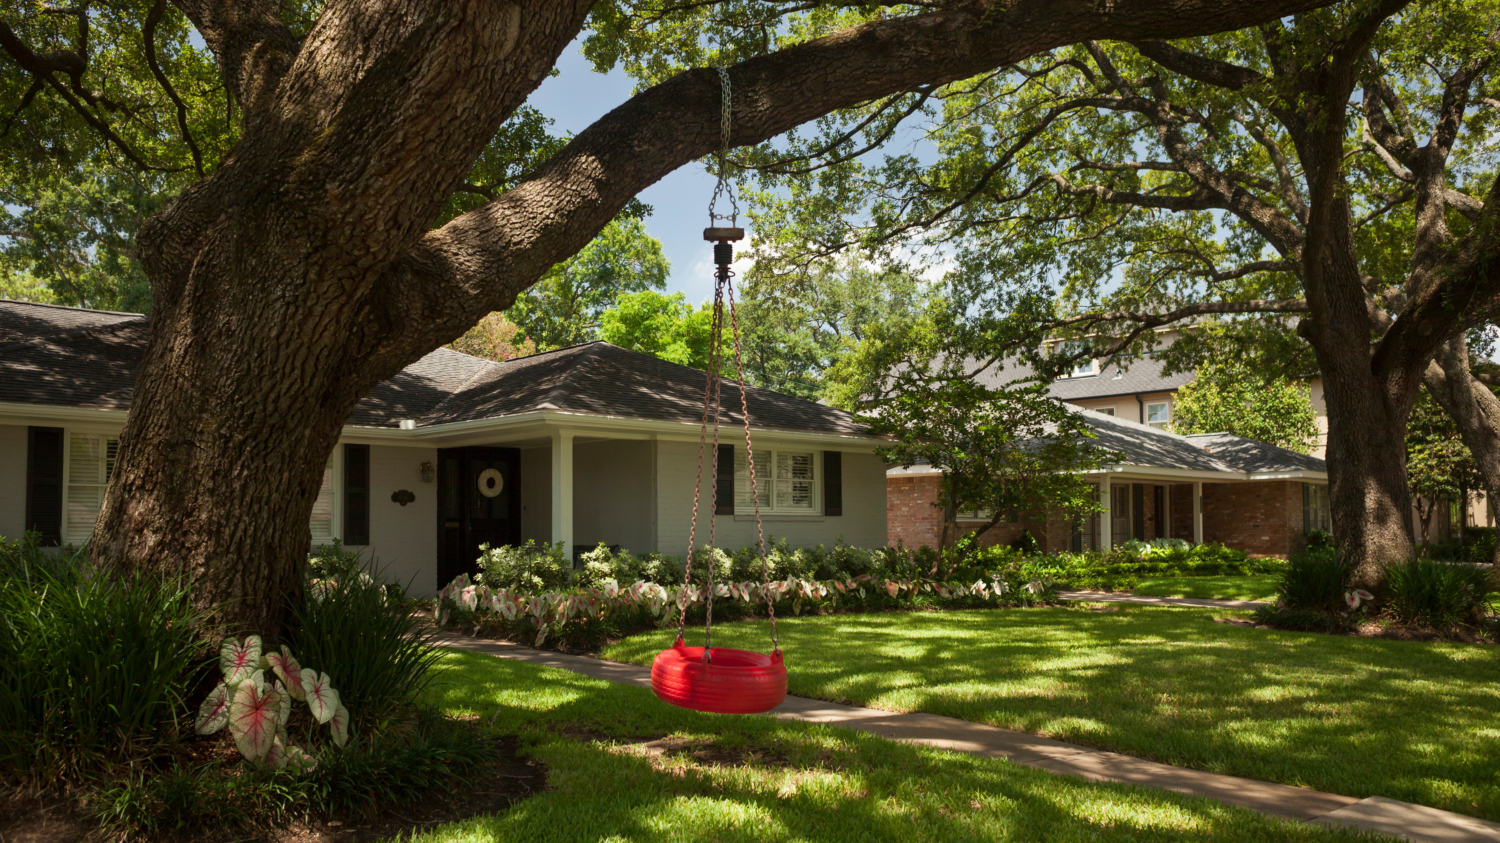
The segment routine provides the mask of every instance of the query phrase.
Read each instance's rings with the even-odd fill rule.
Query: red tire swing
[[[721,67],[723,144],[718,155],[719,180],[709,209],[711,226],[704,231],[705,240],[714,242],[715,292],[709,363],[705,386],[698,467],[684,585],[679,594],[680,617],[675,643],[658,654],[652,665],[652,689],[659,698],[672,705],[704,712],[741,714],[769,712],[779,706],[786,696],[787,675],[778,643],[758,497],[758,492],[732,282],[733,242],[743,239],[743,229],[734,226],[738,209],[724,175],[730,130],[730,90],[727,72]],[[718,450],[721,409],[720,344],[724,327],[723,312],[727,293],[752,495],[763,576],[762,588],[770,618],[773,650],[769,655],[745,650],[711,647],[714,584],[712,559],[717,501]],[[710,423],[713,431],[709,518],[705,638],[703,647],[687,647],[683,638],[691,577],[704,460]],[[720,193],[728,191],[733,212],[729,217],[714,214],[714,205]],[[714,227],[719,220],[728,220],[729,227]]]

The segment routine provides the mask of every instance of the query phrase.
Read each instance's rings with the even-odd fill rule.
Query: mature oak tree
[[[1494,271],[1500,191],[1488,136],[1495,120],[1496,43],[1500,6],[1490,0],[1462,3],[1375,0],[1322,9],[1195,41],[1092,42],[1057,50],[964,84],[922,89],[889,98],[803,142],[745,157],[745,165],[792,190],[759,214],[756,229],[779,232],[763,254],[793,266],[844,247],[924,239],[955,257],[953,353],[986,358],[1035,355],[1044,337],[1067,339],[1052,364],[1149,348],[1155,330],[1218,314],[1233,320],[1255,314],[1269,334],[1292,322],[1313,353],[1328,407],[1331,499],[1336,539],[1366,584],[1378,579],[1384,563],[1412,555],[1411,502],[1403,461],[1406,419],[1421,383],[1457,418],[1493,492],[1500,492],[1500,402],[1469,372],[1463,335],[1494,318],[1500,275]],[[942,156],[929,165],[910,155],[892,156],[880,167],[861,168],[857,155],[898,135],[900,120],[934,103],[943,110],[928,132]],[[797,237],[814,240],[814,249],[793,248]]]
[[[136,243],[154,298],[149,334],[116,467],[96,528],[91,554],[105,567],[186,571],[199,601],[225,605],[228,619],[275,630],[309,544],[308,518],[324,465],[353,406],[370,388],[512,301],[553,266],[587,244],[640,190],[720,145],[720,79],[712,69],[688,70],[644,90],[599,120],[502,192],[434,229],[500,126],[524,104],[589,18],[589,0],[333,0],[318,10],[274,0],[173,0],[211,52],[232,101],[238,138],[222,159],[142,224]],[[728,72],[733,88],[733,145],[755,144],[836,109],[912,89],[964,79],[1054,48],[1091,39],[1173,39],[1244,27],[1323,5],[1328,0],[972,0],[952,3],[860,4],[868,20],[738,61]],[[12,77],[32,81],[16,104],[74,112],[141,168],[151,157],[117,138],[132,117],[95,96],[86,47],[45,51],[27,43],[8,12],[0,36]],[[1312,200],[1315,216],[1330,202],[1322,192]],[[83,5],[65,12],[85,20],[92,10]],[[165,12],[157,2],[140,24]],[[121,5],[119,19],[140,10]]]

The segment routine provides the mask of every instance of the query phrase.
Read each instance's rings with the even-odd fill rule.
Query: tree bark
[[[1484,384],[1475,379],[1469,371],[1467,350],[1460,336],[1441,348],[1434,361],[1424,371],[1424,384],[1434,399],[1457,424],[1463,442],[1470,452],[1485,486],[1485,493],[1490,502],[1500,500],[1500,418],[1500,399]],[[1500,562],[1500,545],[1491,561]]]
[[[243,113],[241,141],[218,171],[170,202],[140,232],[142,262],[155,290],[152,324],[117,462],[91,550],[103,566],[173,571],[190,577],[198,604],[221,607],[224,619],[274,636],[309,547],[308,518],[324,466],[351,409],[371,388],[513,300],[549,267],[580,249],[641,189],[719,146],[719,81],[710,70],[689,71],[640,94],[596,123],[519,186],[433,232],[429,227],[503,120],[524,102],[583,26],[588,0],[503,3],[489,0],[331,0],[300,45],[277,19],[273,1],[178,0],[213,51]],[[1179,38],[1233,29],[1328,4],[1329,0],[1173,0],[1018,0],[1004,7],[965,3],[924,14],[878,21],[747,61],[733,69],[735,146],[759,142],[832,110],[928,84],[951,82],[1063,45],[1089,39]]]

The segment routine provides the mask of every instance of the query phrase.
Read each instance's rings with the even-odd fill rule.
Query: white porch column
[[[1193,484],[1193,535],[1195,544],[1203,544],[1202,498],[1202,482],[1196,481]]]
[[[1111,486],[1108,475],[1104,475],[1101,485],[1100,503],[1103,508],[1100,518],[1101,529],[1099,542],[1101,550],[1106,551],[1112,549],[1113,533],[1113,523]]]
[[[565,558],[571,560],[574,541],[573,501],[574,497],[573,443],[574,435],[571,431],[557,430],[551,434],[551,539],[553,543],[562,542]]]

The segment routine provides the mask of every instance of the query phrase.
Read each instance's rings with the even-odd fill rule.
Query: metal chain
[[[680,609],[677,640],[683,640],[687,605],[686,590],[692,587],[691,576],[700,501],[704,459],[707,444],[710,413],[712,408],[713,442],[713,462],[711,470],[711,506],[709,516],[709,534],[708,585],[706,597],[706,619],[704,661],[709,661],[711,638],[713,587],[713,551],[715,539],[717,502],[718,442],[721,417],[721,380],[718,376],[719,365],[718,348],[722,334],[722,314],[723,278],[717,278],[716,282],[709,363],[706,374],[702,421],[700,425],[700,444],[691,522],[684,577],[683,591],[679,597]]]
[[[727,162],[732,126],[731,86],[727,69],[721,66],[717,68],[721,83],[721,145],[716,155],[718,163],[718,180],[709,205],[710,227],[714,227],[719,220],[726,220],[732,228],[737,222],[738,208],[732,185],[727,181]],[[726,194],[732,208],[729,216],[715,214],[716,204],[721,194]]]
[[[763,572],[762,586],[767,606],[774,652],[779,652],[779,641],[774,610],[774,597],[770,591],[769,571],[762,520],[759,508],[758,488],[750,430],[750,422],[743,369],[740,336],[737,319],[737,313],[732,282],[726,279],[727,292],[734,345],[734,351],[741,401],[748,465],[757,532],[757,545]]]

